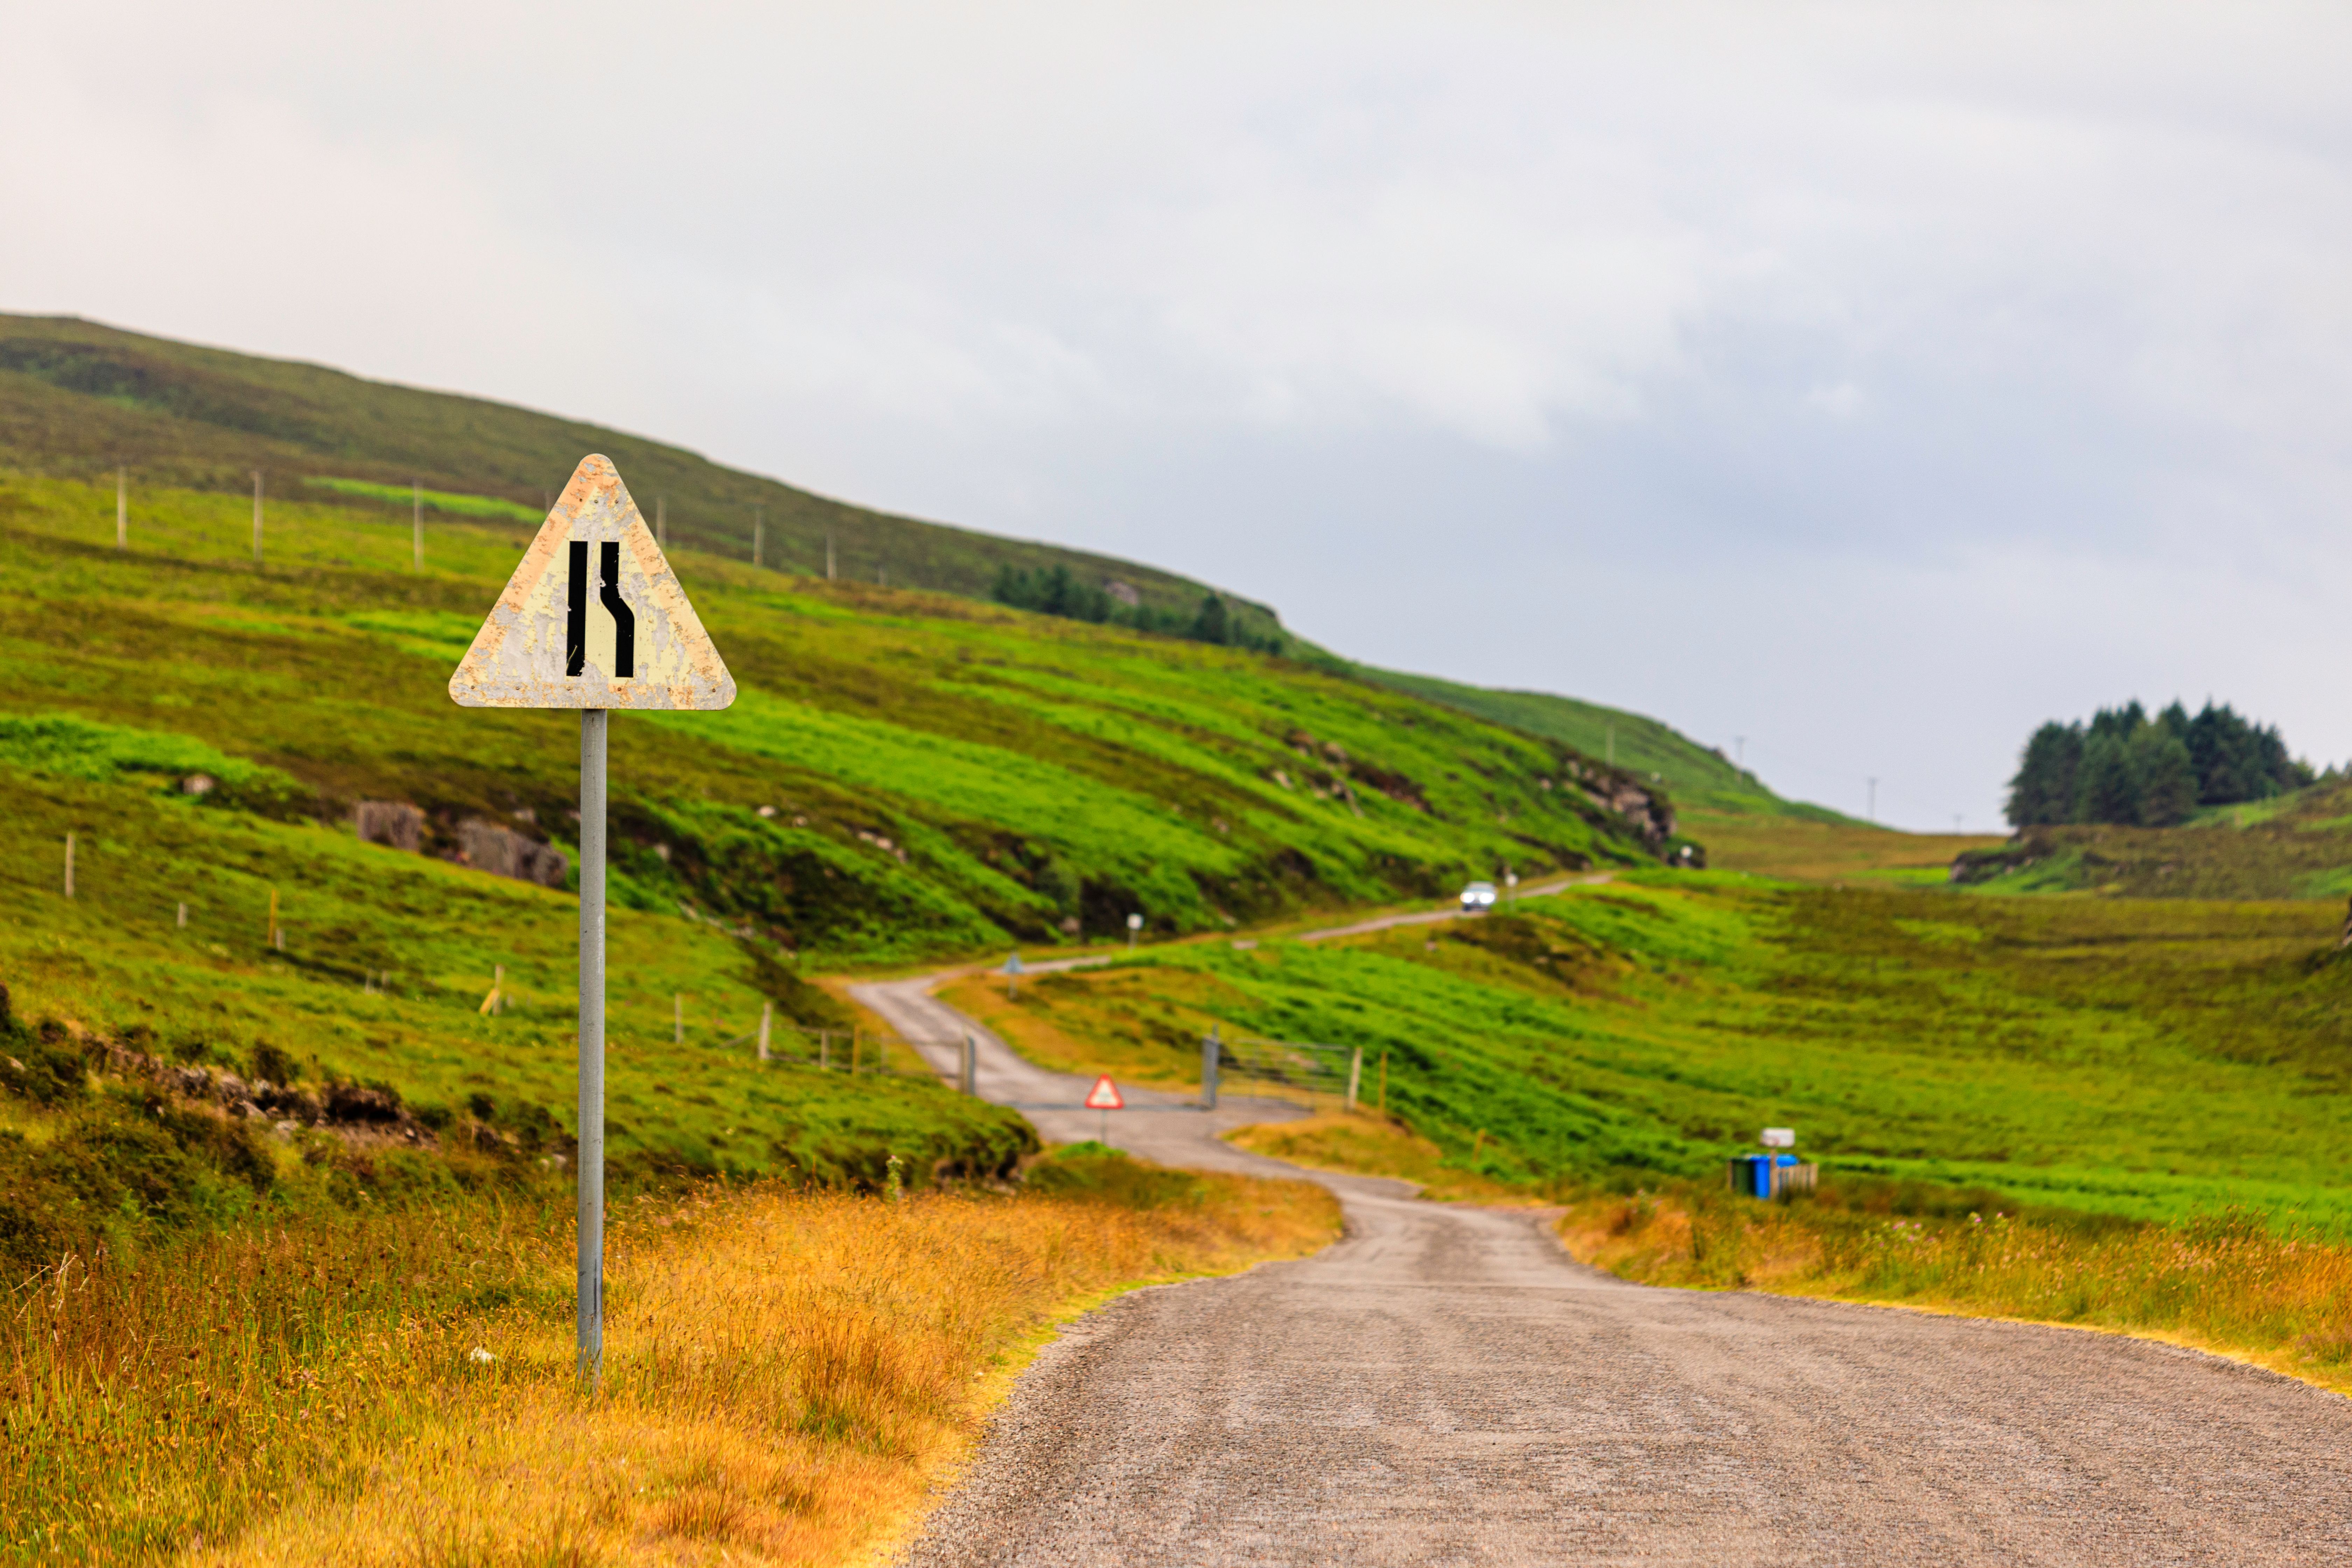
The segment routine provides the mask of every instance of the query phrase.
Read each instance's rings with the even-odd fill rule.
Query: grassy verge
[[[1401,1179],[1420,1184],[1423,1196],[1438,1200],[1524,1205],[1537,1197],[1526,1188],[1505,1185],[1475,1171],[1446,1163],[1444,1152],[1436,1143],[1396,1121],[1371,1113],[1322,1112],[1301,1120],[1246,1126],[1225,1135],[1227,1141],[1244,1149],[1308,1168],[1342,1173]]]
[[[1791,1295],[1910,1306],[2130,1333],[2220,1352],[2352,1394],[2352,1248],[2323,1237],[2280,1229],[2266,1215],[2235,1211],[2165,1225],[2060,1211],[2013,1212],[1997,1193],[1865,1181],[1826,1184],[1819,1198],[1759,1204],[1696,1184],[1583,1197],[1558,1224],[1561,1237],[1574,1257],[1639,1282],[1701,1289],[1748,1289]]]
[[[208,1234],[141,1258],[75,1258],[17,1293],[0,1331],[0,1515],[11,1559],[282,1563],[837,1562],[876,1545],[915,1516],[929,1488],[971,1447],[982,1413],[1056,1318],[1117,1289],[1312,1252],[1338,1234],[1337,1206],[1319,1188],[1154,1171],[1084,1149],[1020,1194],[919,1193],[898,1202],[756,1184],[620,1205],[610,1231],[605,1377],[593,1401],[573,1389],[569,1215],[563,1206],[491,1199]]]

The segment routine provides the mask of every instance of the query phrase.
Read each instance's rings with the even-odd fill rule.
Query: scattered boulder
[[[563,887],[570,870],[569,858],[557,847],[541,844],[497,824],[475,817],[460,824],[458,831],[459,848],[457,858],[461,862],[497,875],[551,887]]]
[[[413,804],[396,801],[362,801],[357,805],[355,815],[358,836],[362,841],[383,845],[415,854],[420,847],[425,814]]]

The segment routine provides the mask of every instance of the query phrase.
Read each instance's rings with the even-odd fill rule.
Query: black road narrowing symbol
[[[634,675],[635,615],[619,592],[619,542],[610,541],[601,544],[598,600],[614,619],[615,634],[614,679],[631,679]],[[566,675],[571,678],[581,678],[585,668],[588,596],[588,542],[576,541],[570,542],[570,578],[568,585]]]

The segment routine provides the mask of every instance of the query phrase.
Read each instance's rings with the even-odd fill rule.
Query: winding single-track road
[[[1110,1141],[1164,1163],[1314,1178],[1340,1195],[1348,1237],[1313,1258],[1124,1297],[1073,1324],[1020,1378],[971,1470],[901,1558],[908,1568],[1043,1565],[1718,1563],[1827,1564],[2230,1564],[2352,1563],[2352,1402],[2264,1372],[2162,1344],[2081,1331],[1738,1293],[1703,1293],[1632,1286],[1568,1259],[1535,1214],[1423,1204],[1400,1184],[1306,1172],[1232,1148],[1211,1132],[1294,1108],[1229,1100],[1213,1130],[1201,1113],[1112,1114]],[[912,980],[858,987],[860,999],[911,1038],[974,1036],[983,1095],[1004,1101],[1071,1100],[1086,1082],[1037,1070]],[[1093,1112],[1031,1112],[1051,1139],[1097,1135]]]

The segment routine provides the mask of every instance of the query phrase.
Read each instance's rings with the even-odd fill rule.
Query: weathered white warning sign
[[[1103,1110],[1124,1108],[1123,1098],[1109,1075],[1100,1075],[1084,1102],[1085,1108]]]
[[[593,454],[583,459],[449,682],[450,694],[459,705],[571,709],[722,709],[733,703],[737,689],[610,459]]]

